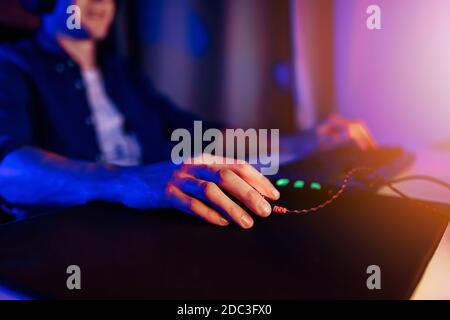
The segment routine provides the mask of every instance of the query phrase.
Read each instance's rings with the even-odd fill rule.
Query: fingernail
[[[251,228],[253,226],[253,222],[251,218],[249,216],[245,215],[244,214],[241,218],[242,225],[247,228]]]
[[[220,220],[220,224],[223,226],[228,226],[229,224],[229,222],[225,219],[221,218]]]
[[[271,205],[267,202],[266,201],[262,201],[261,203],[261,207],[266,217],[267,217],[272,213],[272,209]]]
[[[272,194],[277,200],[280,196],[280,192],[278,190],[274,189],[272,190]]]

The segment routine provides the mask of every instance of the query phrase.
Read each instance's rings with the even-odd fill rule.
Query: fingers
[[[248,164],[236,164],[238,165],[233,165],[231,169],[240,177],[247,183],[267,198],[275,201],[281,197],[279,192],[268,179],[252,166]]]
[[[280,194],[276,188],[272,184],[269,180],[252,166],[246,163],[238,164],[222,165],[218,164],[214,165],[186,166],[185,171],[203,180],[210,181],[220,184],[223,182],[223,171],[232,171],[250,186],[265,197],[272,200],[277,200],[280,198]]]
[[[337,114],[333,114],[328,119],[319,129],[318,132],[320,138],[323,144],[337,147],[337,146],[346,142],[351,141],[357,145],[359,149],[366,151],[372,149],[378,148],[376,141],[370,133],[370,131],[364,123],[360,121],[351,121]]]
[[[369,148],[367,143],[364,137],[361,132],[360,128],[358,124],[352,124],[348,126],[346,133],[347,139],[353,142],[357,145],[359,149],[363,151],[367,151]]]
[[[185,165],[173,175],[173,179],[172,184],[177,188],[174,192],[178,206],[183,210],[200,217],[209,222],[220,225],[216,213],[227,218],[243,228],[248,229],[254,225],[254,221],[248,213],[231,199],[226,193],[235,198],[251,211],[261,217],[268,217],[272,212],[272,208],[265,198],[270,199],[279,200],[280,194],[271,183],[271,182],[253,167],[247,163],[221,164],[217,161],[212,164],[208,163],[190,164]],[[204,213],[208,207],[213,207],[213,212]],[[220,158],[221,163],[225,163],[223,158]],[[201,207],[197,202],[203,203]]]
[[[370,149],[377,149],[379,146],[375,139],[372,135],[370,131],[367,126],[363,122],[359,122],[361,133],[364,136],[367,143]]]
[[[258,191],[257,191],[249,184],[236,174],[236,173],[229,169],[225,169],[220,172],[221,177],[219,182],[219,186],[241,202],[249,209],[256,214],[262,217],[268,217],[272,212],[272,208],[270,204],[264,199]]]
[[[179,187],[182,191],[202,200],[207,205],[209,205],[215,208],[233,221],[238,225],[245,229],[253,228],[254,222],[249,214],[229,198],[215,183],[189,177],[179,180]]]
[[[187,195],[175,186],[168,187],[167,193],[175,208],[183,211],[189,214],[199,218],[211,224],[224,227],[229,225],[229,222],[225,219],[215,210],[209,207],[203,203],[201,201]]]
[[[377,145],[375,141],[370,134],[368,129],[365,126],[365,125],[360,122],[354,122],[348,125],[348,134],[351,140],[355,142],[361,150],[366,151],[372,149],[376,149]]]

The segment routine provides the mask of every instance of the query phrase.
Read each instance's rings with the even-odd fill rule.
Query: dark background
[[[118,15],[110,41],[118,53],[126,56],[144,69],[161,91],[167,94],[181,107],[195,112],[208,119],[225,121],[230,125],[245,127],[272,127],[279,128],[283,131],[292,131],[294,127],[294,108],[292,86],[292,54],[289,12],[289,0],[247,0],[237,1],[217,0],[213,1],[199,0],[137,0],[120,2]],[[29,36],[39,25],[38,19],[25,13],[17,0],[0,2],[0,42],[11,41]]]

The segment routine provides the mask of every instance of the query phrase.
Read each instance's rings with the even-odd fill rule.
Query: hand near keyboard
[[[378,144],[373,137],[364,122],[350,120],[343,117],[338,114],[332,114],[327,120],[317,127],[316,131],[319,147],[322,150],[329,150],[349,144],[356,144],[361,151],[366,151],[378,148]]]

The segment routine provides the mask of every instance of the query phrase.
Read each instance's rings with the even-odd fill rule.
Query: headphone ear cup
[[[52,12],[55,6],[56,2],[56,0],[20,0],[21,3],[24,9],[34,15],[41,15],[47,13]]]

